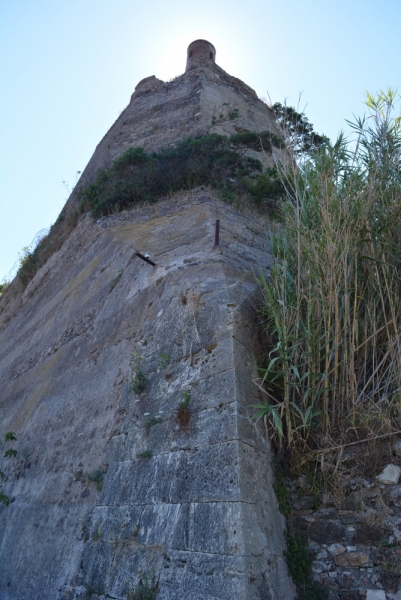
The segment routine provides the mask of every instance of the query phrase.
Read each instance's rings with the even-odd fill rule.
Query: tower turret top
[[[215,62],[216,50],[212,44],[205,40],[196,40],[189,45],[187,51],[187,56],[186,71],[199,66],[209,66]]]

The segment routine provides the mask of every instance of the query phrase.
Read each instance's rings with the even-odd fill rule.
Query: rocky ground
[[[358,600],[365,597],[369,600],[401,600],[401,466],[401,439],[393,444],[393,461],[374,476],[367,478],[346,480],[347,490],[355,489],[345,497],[340,504],[329,500],[320,506],[319,499],[308,491],[309,487],[306,476],[301,476],[297,480],[287,481],[292,509],[290,520],[296,531],[301,532],[307,536],[309,548],[316,554],[313,568],[314,578],[329,590],[329,600]]]

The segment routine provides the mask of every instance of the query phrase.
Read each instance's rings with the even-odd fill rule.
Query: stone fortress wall
[[[27,285],[15,315],[6,310],[0,315],[1,421],[5,431],[14,430],[18,437],[18,458],[9,465],[5,492],[13,498],[10,507],[0,506],[0,597],[4,600],[75,600],[100,597],[124,600],[145,576],[158,584],[157,600],[291,600],[296,595],[284,561],[284,525],[272,487],[271,454],[264,430],[255,425],[251,405],[261,401],[256,387],[258,344],[254,320],[259,291],[254,273],[260,268],[268,273],[270,252],[260,220],[221,203],[209,189],[198,189],[163,200],[153,207],[140,207],[94,221],[89,215],[82,216],[72,234]],[[245,84],[225,73],[213,61],[203,64],[204,43],[195,43],[186,73],[168,84],[149,77],[138,85],[129,105],[99,144],[80,181],[85,184],[128,147],[141,145],[150,151],[206,131],[233,132],[239,129],[276,131],[270,111]],[[224,120],[212,129],[212,119],[225,105],[238,110],[238,118]],[[189,420],[180,420],[179,408],[184,398],[189,402]],[[215,219],[221,220],[220,245],[214,248]],[[74,206],[78,201],[74,193],[66,205]]]

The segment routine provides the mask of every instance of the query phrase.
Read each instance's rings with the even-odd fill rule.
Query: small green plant
[[[312,566],[314,558],[314,554],[307,548],[307,540],[301,534],[297,533],[294,536],[286,535],[286,545],[285,556],[290,574],[297,588],[297,596],[298,600],[325,600],[327,597],[327,591],[321,586],[317,582],[313,581],[312,574]]]
[[[9,282],[4,282],[0,284],[0,298],[6,290],[9,284]]]
[[[138,523],[135,527],[132,533],[133,537],[136,538],[138,537],[140,528],[140,524]]]
[[[84,584],[86,589],[85,596],[87,600],[90,600],[93,594],[99,595],[103,595],[105,590],[104,591],[104,587],[103,583],[99,582],[96,583],[92,581],[89,582]]]
[[[157,592],[158,584],[153,576],[151,580],[148,579],[147,575],[141,575],[138,584],[135,588],[130,589],[127,594],[126,600],[155,600]]]
[[[401,566],[399,563],[398,555],[390,558],[385,558],[382,562],[380,566],[381,566],[382,570],[386,571],[399,577],[401,574]]]
[[[296,533],[294,536],[287,535],[285,555],[290,574],[294,582],[297,586],[307,583],[311,576],[313,560],[313,554],[309,550],[307,546],[307,540],[300,534]]]
[[[146,424],[146,427],[148,431],[153,427],[158,424],[162,422],[162,419],[158,417],[150,419],[149,419]]]
[[[28,247],[24,247],[19,255],[19,261],[20,265],[19,267],[18,274],[19,278],[25,287],[29,281],[36,272],[37,268],[37,255],[35,250],[30,251]]]
[[[132,388],[135,394],[139,394],[145,390],[147,380],[146,376],[142,370],[141,366],[142,358],[137,352],[134,352],[132,358],[131,363],[132,372],[130,380],[131,382]]]
[[[327,597],[327,592],[323,587],[313,580],[312,575],[312,568],[314,557],[313,553],[308,549],[307,540],[297,532],[295,535],[286,535],[286,549],[284,553],[291,577],[297,588],[298,596],[298,600],[325,600]]]
[[[123,272],[123,270],[120,270],[114,279],[111,281],[110,286],[110,290],[111,292],[114,288],[119,282],[122,276]]]
[[[179,422],[182,427],[187,425],[190,419],[190,411],[189,407],[190,399],[190,393],[188,390],[184,390],[181,394],[184,399],[179,403],[178,408],[178,418]]]
[[[137,458],[148,458],[152,457],[152,452],[150,450],[146,450],[142,452],[137,454]]]
[[[4,435],[4,443],[11,443],[17,440],[16,436],[14,432],[10,431]],[[8,448],[4,453],[3,457],[8,458],[17,457],[17,451],[13,448]],[[10,500],[8,496],[0,492],[0,504],[2,503],[9,507]],[[4,478],[4,472],[0,469],[0,479]],[[4,445],[3,444],[0,440],[0,445]]]
[[[240,116],[239,109],[237,108],[230,107],[230,103],[225,102],[221,105],[220,112],[217,117],[213,115],[211,123],[211,127],[214,127],[216,125],[221,125],[231,120],[232,121],[236,119]]]
[[[314,488],[313,492],[311,504],[310,506],[311,510],[316,511],[322,506],[323,502],[321,495],[321,493],[315,489]]]
[[[160,355],[160,358],[161,360],[158,366],[162,368],[166,368],[170,363],[170,357],[168,353],[164,352],[163,351]]]
[[[382,538],[379,542],[379,547],[382,548],[392,548],[394,547],[394,543],[390,543],[387,538]]]
[[[102,525],[99,525],[99,526],[93,534],[92,538],[93,539],[91,540],[95,542],[100,540],[98,539],[101,539],[102,533]]]
[[[180,408],[188,408],[190,400],[190,392],[187,390],[183,390],[182,393],[183,400],[184,401],[180,402]]]
[[[135,373],[135,376],[132,380],[132,388],[135,394],[139,394],[144,391],[144,390],[146,386],[146,377],[142,370],[140,370]]]
[[[284,477],[282,472],[280,468],[276,468],[275,478],[274,489],[278,503],[279,511],[286,517],[290,515],[291,511],[291,506],[288,489],[286,485]]]
[[[91,473],[87,475],[87,479],[91,482],[96,484],[96,490],[101,491],[103,487],[103,480],[104,474],[102,470],[96,470]]]

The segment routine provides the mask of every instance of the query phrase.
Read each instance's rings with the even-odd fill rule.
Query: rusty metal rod
[[[220,220],[218,219],[216,219],[215,230],[215,246],[218,246],[219,244],[219,236],[220,224]]]
[[[136,256],[137,256],[146,262],[152,265],[152,266],[156,266],[156,264],[146,256],[139,252],[136,252]]]

